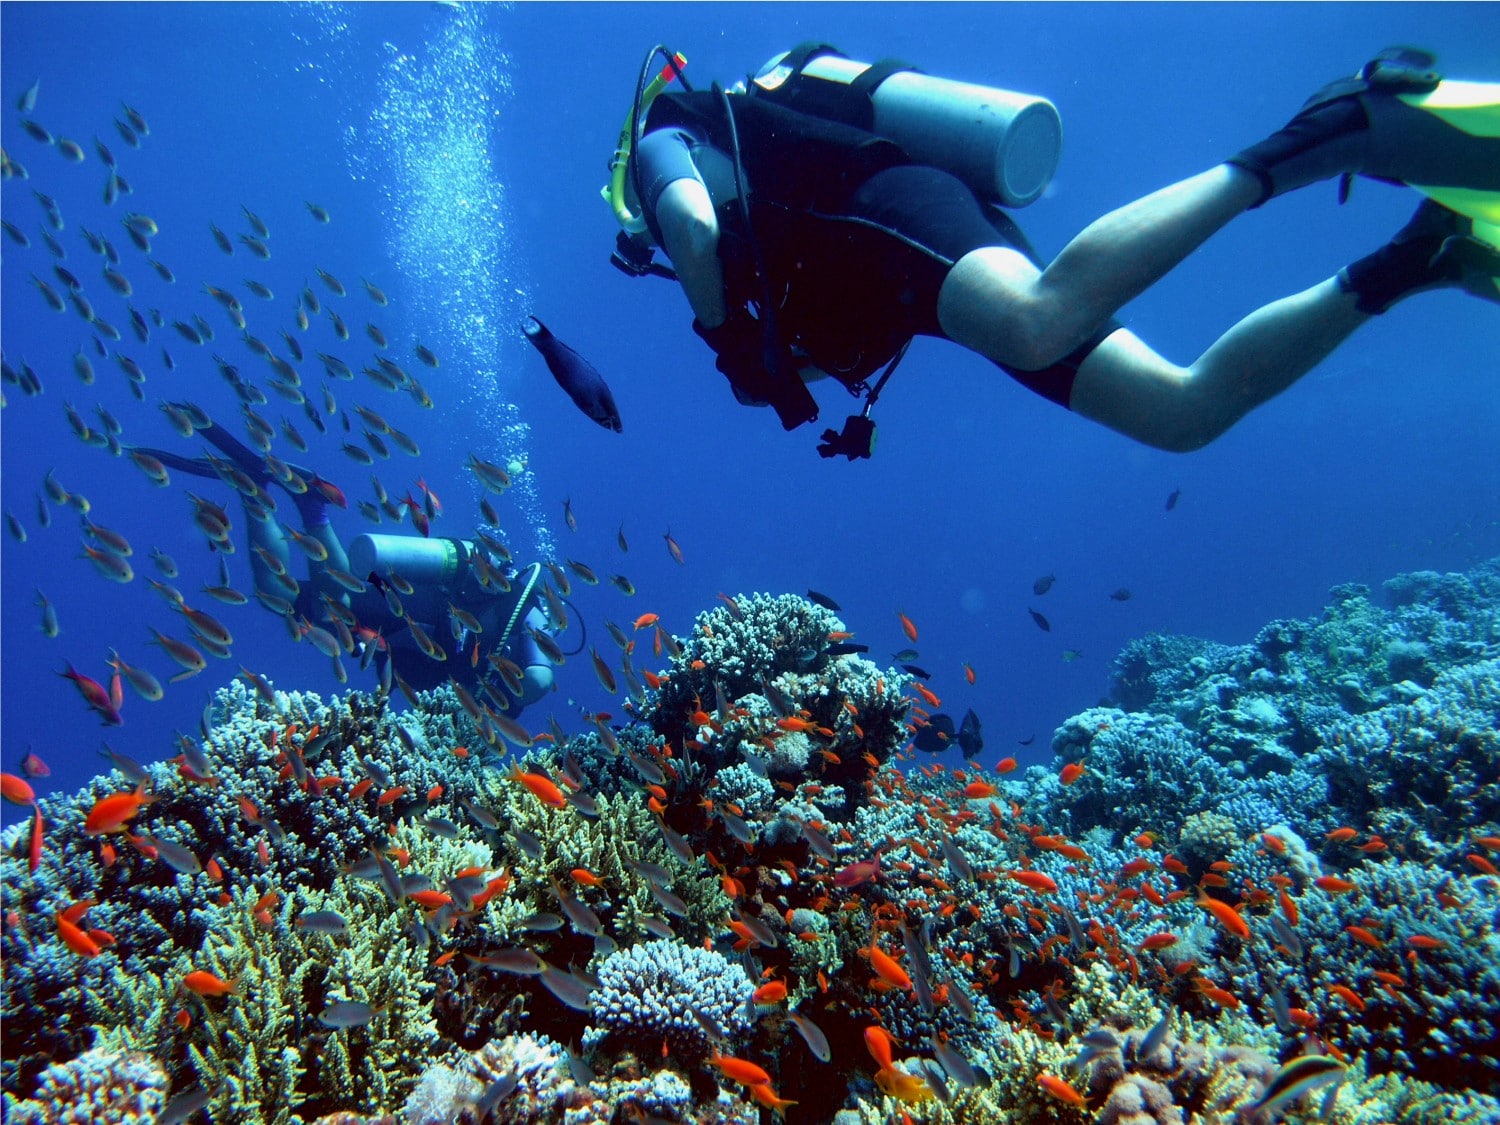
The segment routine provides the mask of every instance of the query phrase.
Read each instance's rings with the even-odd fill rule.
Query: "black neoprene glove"
[[[722,324],[712,329],[706,328],[695,318],[692,329],[716,354],[716,368],[727,377],[738,401],[744,405],[765,405],[770,399],[770,376],[767,370],[765,350],[766,342],[763,326],[742,307],[732,310]]]

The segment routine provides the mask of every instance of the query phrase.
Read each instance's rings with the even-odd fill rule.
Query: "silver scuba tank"
[[[914,160],[946,170],[965,182],[978,196],[1012,207],[1023,207],[1038,198],[1051,180],[1059,161],[1062,136],[1061,118],[1055,106],[1043,97],[941,78],[909,70],[897,70],[884,78],[869,92],[875,133],[899,144]],[[771,92],[788,80],[814,81],[849,87],[872,66],[837,54],[820,54],[807,61],[798,73],[786,62],[789,52],[772,58],[753,79],[756,86]]]
[[[469,545],[459,540],[448,538],[423,538],[407,535],[361,534],[350,541],[347,550],[351,572],[363,579],[372,572],[382,579],[391,571],[415,587],[412,594],[400,596],[405,611],[419,620],[429,622],[446,620],[448,601],[455,599],[462,579],[468,570]]]

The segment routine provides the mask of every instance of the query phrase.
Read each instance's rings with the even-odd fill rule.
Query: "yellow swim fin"
[[[1443,79],[1432,91],[1397,95],[1400,101],[1429,113],[1456,129],[1475,137],[1500,138],[1500,83],[1492,83]],[[1440,204],[1473,220],[1472,236],[1500,250],[1500,193],[1491,190],[1423,185],[1418,183],[1408,183],[1412,187]]]

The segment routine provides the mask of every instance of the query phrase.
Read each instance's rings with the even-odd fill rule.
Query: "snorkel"
[[[643,215],[631,211],[627,202],[626,177],[632,168],[632,154],[646,113],[655,99],[681,72],[687,61],[684,55],[668,51],[664,46],[657,45],[649,53],[642,67],[631,109],[624,120],[609,167],[610,175],[609,181],[600,194],[609,204],[620,226],[626,234],[637,235],[646,231],[647,225]],[[667,57],[667,64],[648,84],[647,75],[658,53]],[[632,184],[639,196],[639,184]]]

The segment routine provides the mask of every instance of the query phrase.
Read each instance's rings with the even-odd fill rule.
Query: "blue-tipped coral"
[[[154,1125],[167,1103],[168,1078],[158,1061],[143,1053],[93,1049],[63,1063],[54,1064],[41,1072],[35,1093],[28,1100],[16,1100],[5,1093],[6,1119],[16,1125]]]

